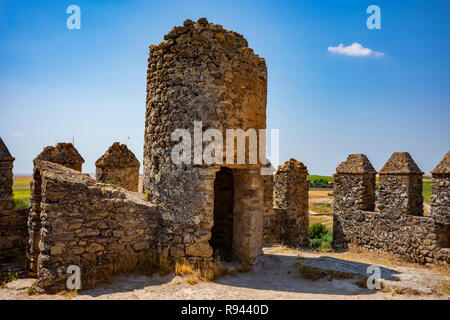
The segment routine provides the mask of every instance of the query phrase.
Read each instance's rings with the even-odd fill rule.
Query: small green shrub
[[[27,291],[27,293],[30,297],[30,295],[34,295],[36,291],[34,290],[36,290],[35,287],[35,281]]]
[[[28,208],[30,204],[30,199],[19,199],[13,198],[12,203],[12,207],[15,208]]]
[[[320,223],[315,223],[309,228],[310,246],[312,248],[318,250],[322,252],[328,252],[332,250],[331,244],[332,242],[332,231],[328,231],[324,225]]]
[[[328,230],[327,232],[326,226],[320,223],[315,223],[309,227],[309,237],[311,240],[314,239],[320,239],[327,234]]]

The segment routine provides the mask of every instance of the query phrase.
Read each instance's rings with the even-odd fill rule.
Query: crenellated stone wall
[[[1,138],[0,139],[0,257],[10,254],[23,253],[27,242],[26,240],[27,230],[26,224],[28,212],[28,208],[13,208],[13,163],[15,159],[12,156]]]
[[[293,247],[309,246],[309,235],[308,231],[309,225],[309,199],[308,195],[309,187],[309,183],[307,179],[308,172],[306,166],[302,163],[294,159],[290,159],[277,169],[274,179],[274,197],[275,209],[266,229],[273,237],[275,241],[280,242]]]
[[[450,157],[450,150],[432,172],[432,181],[431,212],[431,216],[445,224],[450,224]]]
[[[111,184],[124,188],[130,191],[136,192],[138,191],[139,177],[139,170],[140,164],[133,152],[129,150],[127,146],[116,141],[96,162],[96,180],[99,182]]]
[[[394,153],[380,173],[379,185],[378,211],[368,210],[375,207],[375,171],[365,155],[350,155],[345,162],[338,166],[335,176],[334,191],[335,196],[333,230],[333,248],[338,249],[345,249],[352,246],[359,246],[371,250],[379,250],[403,257],[413,262],[424,263],[448,264],[450,260],[450,249],[448,243],[448,229],[434,217],[446,211],[439,206],[446,205],[444,201],[433,204],[431,217],[420,216],[422,204],[422,173],[408,153]],[[431,197],[442,199],[449,197],[450,189],[438,189],[443,192]],[[356,167],[360,169],[354,170],[347,170]]]
[[[432,175],[431,217],[437,221],[438,225],[438,244],[445,247],[450,247],[450,150],[432,172]]]

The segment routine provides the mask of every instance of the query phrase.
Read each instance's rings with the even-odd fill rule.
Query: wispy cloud
[[[12,133],[9,135],[14,136],[25,136],[23,135],[25,134],[21,133],[15,132],[17,133]]]
[[[384,53],[378,52],[376,52],[368,48],[365,48],[360,44],[356,42],[351,45],[347,46],[345,46],[341,43],[340,45],[336,47],[330,46],[328,47],[328,51],[334,54],[338,54],[356,57],[380,56],[384,56]]]

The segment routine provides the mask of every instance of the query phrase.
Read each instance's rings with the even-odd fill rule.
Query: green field
[[[328,181],[333,181],[333,177],[331,176],[312,175],[308,175],[307,178],[308,181],[320,180],[321,179]]]
[[[428,204],[432,203],[431,202],[431,180],[426,179],[428,180],[423,180],[423,195],[424,201]]]

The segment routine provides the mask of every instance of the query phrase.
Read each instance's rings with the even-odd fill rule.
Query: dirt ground
[[[152,277],[131,275],[118,276],[111,284],[99,286],[91,290],[81,291],[75,296],[70,296],[73,300],[84,299],[156,299],[168,300],[177,299],[270,299],[352,299],[356,300],[377,299],[442,299],[449,300],[450,273],[448,269],[437,269],[411,264],[395,263],[389,260],[377,259],[384,264],[377,264],[380,268],[382,281],[385,289],[379,290],[362,289],[355,283],[362,275],[366,275],[367,267],[378,258],[357,253],[345,254],[319,254],[314,252],[293,250],[282,247],[269,247],[264,249],[264,254],[250,272],[226,276],[212,282],[201,281],[195,284],[189,284],[184,277],[171,275],[162,277],[157,275]],[[27,291],[34,279],[20,279],[9,283],[4,288],[0,288],[0,299],[68,299],[68,295],[28,295]],[[327,270],[335,270],[354,274],[352,279],[321,279],[315,281],[303,278],[295,267],[297,263]]]
[[[310,189],[308,195],[309,193],[309,202],[312,203],[332,203],[334,198],[327,195],[333,192],[333,189],[324,189],[317,188],[313,189]]]

